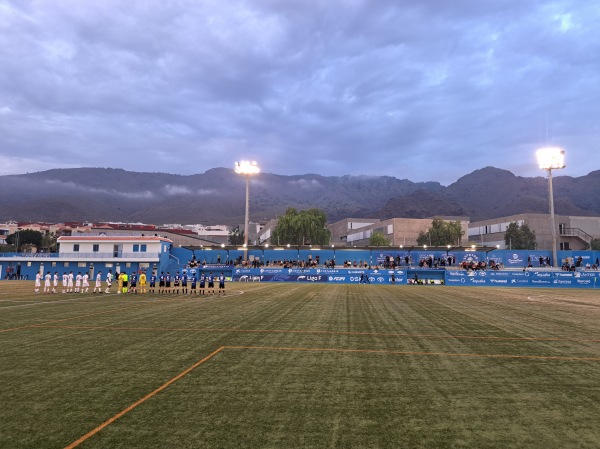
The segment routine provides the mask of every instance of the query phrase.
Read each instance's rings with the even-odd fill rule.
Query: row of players
[[[225,277],[222,272],[216,278],[211,271],[207,276],[202,271],[197,279],[196,274],[196,270],[192,269],[188,271],[183,269],[182,275],[178,272],[172,276],[169,271],[168,273],[161,272],[161,276],[151,275],[149,279],[148,293],[156,294],[156,284],[158,280],[158,293],[161,294],[173,293],[178,294],[215,294],[215,278],[218,282],[218,294],[225,294]],[[135,273],[130,276],[125,273],[121,273],[118,278],[119,282],[119,289],[118,293],[138,293],[138,280],[139,284],[140,293],[146,293],[146,277],[144,273],[140,274],[139,279]]]
[[[206,287],[209,293],[215,294],[215,277],[212,272],[208,276],[203,273],[196,279],[196,270],[192,269],[188,271],[184,269],[181,276],[178,271],[173,277],[168,271],[166,275],[162,271],[160,276],[150,275],[148,293],[156,294],[156,285],[157,279],[159,284],[158,293],[178,293],[188,294],[188,283],[189,285],[189,294],[194,294],[198,290],[198,294],[205,294]],[[134,272],[129,275],[125,272],[120,272],[117,277],[118,285],[118,294],[127,293],[138,293],[138,281],[141,293],[146,293],[147,278],[145,273],[138,274]],[[62,293],[87,293],[89,289],[89,273],[75,275],[71,272],[62,274]],[[52,276],[49,270],[44,277],[44,294],[57,293],[59,281],[59,275],[57,271]],[[102,271],[96,275],[95,285],[93,293],[102,293]],[[219,294],[225,292],[225,275],[221,273],[217,278],[219,285]],[[112,269],[106,275],[106,286],[105,293],[109,293],[113,280]],[[37,272],[35,283],[35,294],[40,292],[42,278],[42,272]]]

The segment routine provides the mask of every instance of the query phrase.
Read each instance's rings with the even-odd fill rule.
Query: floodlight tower
[[[246,178],[246,192],[245,215],[244,240],[244,259],[247,259],[248,238],[249,218],[249,179],[252,174],[258,174],[260,170],[256,162],[244,161],[235,162],[235,173],[244,175]]]
[[[552,246],[553,266],[558,267],[557,252],[557,242],[556,227],[554,215],[553,185],[552,182],[552,170],[561,169],[565,167],[565,152],[563,149],[556,147],[548,147],[539,149],[536,153],[538,163],[540,168],[548,172],[549,194],[550,216],[552,235]]]

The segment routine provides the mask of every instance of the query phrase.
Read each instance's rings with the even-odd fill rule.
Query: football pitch
[[[600,291],[590,290],[467,288],[435,286],[403,286],[228,283],[226,296],[79,294],[33,295],[33,282],[1,281],[0,286],[0,448],[11,448],[456,448],[600,448]]]

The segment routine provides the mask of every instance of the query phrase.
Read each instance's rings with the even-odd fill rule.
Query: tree
[[[43,235],[40,231],[30,230],[21,230],[9,235],[6,239],[6,242],[14,246],[17,253],[21,247],[26,244],[30,244],[34,245],[39,248],[42,245]]]
[[[51,233],[47,233],[43,235],[41,244],[40,248],[41,248],[48,252],[56,252],[57,248],[57,238],[55,234]]]
[[[279,218],[277,225],[273,231],[270,239],[273,244],[281,244],[306,245],[308,244],[321,245],[329,244],[331,233],[326,227],[327,219],[324,211],[315,208],[299,212],[294,208],[288,208],[283,216]]]
[[[369,239],[369,245],[372,246],[388,246],[390,245],[390,241],[386,238],[382,232],[377,231],[372,233],[371,237]]]
[[[590,249],[592,250],[596,250],[596,251],[600,250],[600,238],[595,238],[591,240],[590,245]]]
[[[520,225],[516,222],[512,222],[507,227],[504,238],[506,247],[508,248],[517,250],[522,249],[536,249],[536,237],[535,232],[530,229],[527,224]]]
[[[457,220],[453,222],[443,220],[440,218],[434,218],[431,227],[425,232],[420,232],[417,241],[417,245],[443,246],[450,245],[456,245],[460,240],[464,234],[460,221]]]
[[[244,231],[240,231],[239,227],[237,227],[230,230],[228,240],[230,245],[240,245],[244,244]]]

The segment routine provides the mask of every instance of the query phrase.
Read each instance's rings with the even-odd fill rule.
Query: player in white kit
[[[83,292],[87,293],[89,290],[89,275],[87,272],[83,275],[82,280],[82,292]]]
[[[71,271],[68,276],[67,292],[69,293],[73,292],[73,286],[74,276],[72,271]]]
[[[41,280],[42,276],[41,272],[39,272],[36,274],[35,285],[35,293],[38,294],[41,286]]]
[[[109,270],[106,277],[107,289],[106,287],[105,293],[110,293],[110,289],[112,285],[113,277],[112,270]]]
[[[45,276],[44,289],[44,294],[49,294],[51,290],[51,281],[52,277],[50,272],[49,270]]]
[[[82,277],[81,273],[80,272],[76,275],[75,280],[75,293],[79,293],[80,292]]]
[[[55,294],[58,286],[59,280],[58,272],[55,272],[53,278],[53,284],[52,293]]]
[[[62,293],[64,293],[67,291],[68,281],[68,275],[65,271],[62,276]]]
[[[96,276],[95,282],[95,286],[93,292],[94,293],[96,293],[96,290],[98,290],[98,293],[102,293],[102,281],[101,276],[102,278],[102,273],[100,270]]]

